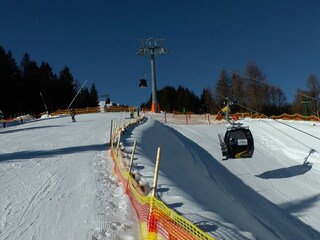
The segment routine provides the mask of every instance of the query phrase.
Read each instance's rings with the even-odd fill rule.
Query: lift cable
[[[191,58],[186,55],[182,54],[178,54],[184,58],[192,60],[192,61],[200,63],[201,65],[205,65],[211,67],[216,68],[220,67],[217,64],[211,63],[210,62],[195,58]],[[238,73],[238,76],[262,83],[263,84],[271,86],[284,90],[280,87],[275,85],[273,85],[264,81],[259,80],[255,78],[248,76],[247,75]],[[320,102],[320,99],[318,98],[312,97],[302,93],[288,89],[285,89],[284,93],[285,92],[289,92],[293,94],[296,94],[301,96],[315,101]]]
[[[316,138],[314,139],[320,140],[320,137],[315,136],[300,129],[290,125],[284,122],[280,121],[276,119],[274,119],[268,116],[265,116],[269,119],[271,119],[277,122],[287,126],[293,129],[310,136],[311,137]],[[261,113],[257,111],[242,105],[232,101],[231,100],[232,104],[233,104],[248,110],[251,112],[256,113],[261,115],[263,113]],[[227,101],[230,101],[230,99],[226,97],[219,94],[216,94],[219,96],[223,98]]]
[[[281,89],[280,87],[276,86],[258,79],[244,75],[239,75],[243,77],[251,80],[254,81],[270,86],[275,87]],[[291,93],[299,95],[304,97],[315,101],[320,102],[320,99],[312,97],[302,93],[298,92],[294,92],[288,89],[285,91],[291,92]]]

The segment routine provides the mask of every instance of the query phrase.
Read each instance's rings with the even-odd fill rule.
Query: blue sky
[[[19,64],[24,52],[28,52],[33,60],[40,65],[42,61],[48,62],[57,75],[64,66],[69,67],[74,77],[82,84],[88,78],[88,89],[94,82],[100,95],[108,93],[112,101],[132,105],[138,105],[148,99],[151,94],[151,72],[149,56],[142,57],[137,55],[141,38],[164,38],[169,54],[157,57],[156,62],[157,85],[159,89],[167,85],[187,87],[199,96],[204,88],[213,88],[222,69],[227,70],[231,74],[233,70],[243,73],[248,63],[253,60],[266,76],[268,83],[282,88],[290,102],[297,88],[306,89],[306,80],[311,73],[320,75],[320,13],[320,2],[308,0],[204,0],[184,1],[164,0],[160,1],[132,0],[102,0],[82,1],[59,0],[51,1],[29,0],[0,0],[0,46],[12,51]],[[149,85],[148,89],[140,89],[137,82],[146,74]]]

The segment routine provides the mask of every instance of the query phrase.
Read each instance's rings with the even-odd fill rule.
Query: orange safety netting
[[[111,142],[111,157],[114,162],[114,171],[122,185],[126,187],[126,192],[137,214],[140,225],[140,231],[142,239],[153,240],[159,239],[176,240],[197,240],[201,239],[206,240],[214,240],[214,238],[201,230],[191,222],[184,218],[168,207],[160,200],[151,196],[147,196],[143,194],[138,184],[129,172],[128,168],[122,157],[121,151],[114,148],[114,137]]]
[[[277,119],[290,120],[294,120],[313,121],[320,121],[320,118],[314,115],[310,116],[305,116],[298,114],[293,114],[291,115],[284,113],[278,116],[274,116],[268,117],[266,115],[262,114],[254,113],[256,114],[244,113],[238,113],[234,114],[231,114],[229,115],[231,119],[235,117],[235,116],[238,117],[244,118],[246,117],[258,119],[256,118],[269,118],[277,120]],[[225,116],[221,115],[221,112],[219,112],[216,117],[215,120],[220,120],[225,119]]]

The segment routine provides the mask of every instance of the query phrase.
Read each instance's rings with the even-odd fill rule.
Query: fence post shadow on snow
[[[141,237],[143,239],[170,239],[174,240],[183,239],[197,240],[195,239],[213,240],[214,238],[201,230],[194,224],[180,215],[156,197],[157,183],[156,176],[154,179],[154,183],[152,189],[147,183],[140,181],[140,177],[138,171],[132,171],[132,167],[134,156],[135,147],[133,147],[129,163],[127,160],[127,153],[120,138],[131,128],[146,121],[144,117],[139,117],[127,124],[124,120],[112,121],[112,125],[110,133],[111,138],[110,141],[111,157],[114,162],[114,171],[125,190],[135,210],[139,220]],[[159,171],[160,153],[160,148],[158,148],[155,172],[155,177]],[[134,145],[137,144],[135,140]]]

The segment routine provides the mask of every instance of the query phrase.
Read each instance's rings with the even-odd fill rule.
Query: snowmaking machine
[[[248,126],[243,126],[241,122],[230,121],[229,114],[230,110],[229,105],[233,103],[227,100],[227,105],[224,109],[226,120],[231,126],[227,128],[225,135],[219,134],[218,135],[220,143],[222,155],[226,158],[222,160],[226,160],[229,158],[251,158],[254,152],[254,140],[251,132]]]

